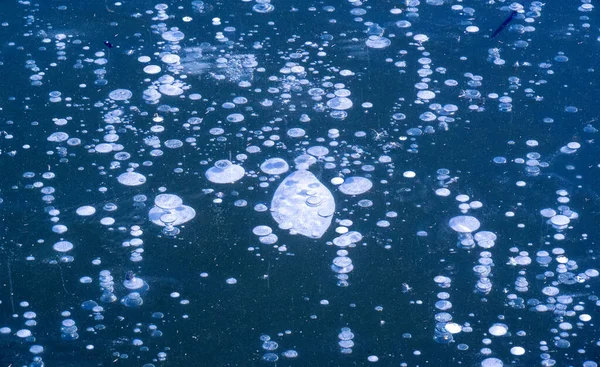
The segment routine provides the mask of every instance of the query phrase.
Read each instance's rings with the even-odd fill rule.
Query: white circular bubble
[[[180,31],[166,31],[161,35],[164,40],[172,42],[177,42],[183,40],[185,37],[184,33]]]
[[[418,42],[425,42],[429,40],[429,37],[426,35],[422,34],[418,34],[414,36],[413,35],[413,39]]]
[[[40,345],[32,345],[29,350],[30,352],[30,353],[34,354],[34,355],[43,353],[44,351],[44,347]]]
[[[327,101],[327,106],[334,110],[345,110],[349,109],[353,106],[353,102],[349,99],[344,97],[335,97]]]
[[[238,123],[244,121],[245,118],[244,115],[243,115],[239,113],[234,113],[232,114],[231,114],[226,117],[227,121],[235,123]]]
[[[160,66],[156,65],[149,65],[145,67],[144,67],[143,71],[148,74],[156,74],[160,72],[161,72],[161,70]]]
[[[109,98],[115,101],[124,101],[129,99],[132,97],[132,93],[130,90],[124,89],[118,89],[111,91],[109,94]]]
[[[382,49],[387,47],[391,45],[391,40],[385,37],[378,36],[372,35],[365,41],[366,46],[370,48],[377,49]]]
[[[99,153],[109,153],[113,151],[113,145],[108,143],[99,143],[101,144],[97,144],[94,148],[95,151]]]
[[[61,132],[57,132],[50,134],[47,139],[47,141],[52,142],[58,142],[58,143],[66,141],[69,139],[69,135],[67,133]]]
[[[26,329],[21,329],[16,332],[16,335],[21,338],[27,338],[31,336],[32,334],[30,330]]]
[[[457,216],[452,218],[449,222],[450,227],[457,232],[462,233],[470,233],[476,231],[480,226],[480,222],[475,217],[469,216]]]
[[[260,1],[262,2],[256,4],[252,7],[253,11],[257,12],[258,13],[267,13],[272,12],[275,8],[274,6],[267,1]],[[217,19],[219,18],[214,18]]]
[[[73,245],[71,242],[67,241],[58,241],[51,247],[55,250],[53,251],[62,252],[68,252],[72,250],[73,249]]]
[[[155,205],[163,209],[174,209],[182,205],[183,204],[183,200],[178,196],[173,194],[160,194],[155,197],[154,201]]]
[[[515,346],[510,349],[511,354],[518,356],[524,355],[525,354],[525,350],[524,348],[519,346]]]
[[[306,152],[311,155],[317,157],[323,157],[329,154],[329,149],[323,146],[312,146],[308,148]]]
[[[500,359],[491,357],[492,358],[487,358],[482,361],[481,363],[481,367],[502,367],[505,365],[504,364]]]
[[[215,162],[214,166],[208,169],[205,174],[206,178],[210,181],[214,183],[223,184],[233,183],[241,179],[245,175],[245,171],[243,167],[239,165],[234,164],[228,160],[220,160]]]
[[[270,158],[263,162],[260,167],[261,171],[268,174],[273,175],[278,175],[286,172],[289,170],[289,166],[287,162],[283,159],[279,158]]]
[[[113,225],[115,223],[115,219],[111,217],[105,217],[100,220],[100,222],[101,224],[107,226]]]
[[[119,175],[117,179],[119,183],[120,183],[126,186],[138,186],[144,184],[146,181],[146,177],[143,175],[139,173],[135,172],[126,172],[120,175]]]
[[[181,57],[175,54],[166,54],[161,57],[161,61],[167,64],[175,64],[179,63]]]
[[[374,355],[371,355],[367,357],[367,360],[370,362],[377,362],[379,361],[379,357]]]
[[[561,227],[566,226],[570,223],[570,219],[567,216],[563,215],[554,215],[550,220],[553,226]]]
[[[350,177],[344,180],[344,182],[338,187],[341,192],[347,195],[357,195],[362,194],[368,191],[373,187],[373,183],[368,179],[363,177],[353,176],[355,177]]]
[[[508,327],[504,324],[498,323],[494,324],[488,330],[491,335],[496,336],[501,336],[505,335],[508,331]]]
[[[557,287],[551,286],[547,286],[542,289],[542,293],[545,295],[550,296],[555,296],[559,293],[559,289]]]
[[[82,206],[78,208],[77,207],[76,213],[77,215],[84,216],[90,216],[94,214],[95,214],[96,210],[94,207],[90,206]]]
[[[436,195],[442,197],[446,197],[450,195],[451,193],[451,191],[449,189],[445,188],[439,188],[441,189],[437,189],[435,192]]]
[[[264,225],[260,225],[255,227],[254,226],[253,232],[255,235],[260,236],[264,236],[268,235],[272,233],[272,229],[268,226]]]
[[[306,135],[306,131],[304,129],[300,128],[292,128],[287,131],[287,135],[293,138],[298,138],[302,137]]]
[[[435,98],[435,96],[436,96],[434,92],[427,90],[422,90],[417,93],[417,97],[424,100],[430,100]]]
[[[579,320],[583,322],[587,322],[591,321],[592,317],[588,314],[582,314],[578,316]]]
[[[159,86],[159,92],[164,95],[173,96],[178,96],[184,93],[183,89],[176,85],[170,84],[163,84]]]
[[[479,201],[471,201],[473,202],[469,203],[470,208],[475,209],[479,209],[483,207],[483,203],[482,203]]]
[[[271,233],[272,234],[267,234],[269,235],[259,237],[259,242],[263,244],[269,245],[273,245],[274,244],[278,241],[278,237],[275,234]],[[284,246],[280,246],[279,249],[279,251],[285,251],[285,247]]]
[[[57,242],[53,245],[53,249],[58,252],[67,252],[73,249],[74,245],[71,242],[62,240],[64,241],[61,241]]]
[[[52,231],[55,233],[60,234],[67,232],[68,229],[67,226],[58,224],[60,225],[55,225],[52,227]]]
[[[468,195],[460,194],[461,195],[457,195],[455,199],[459,202],[463,202],[462,203],[466,202],[470,200],[470,197]]]
[[[456,334],[461,332],[462,330],[462,326],[456,323],[447,323],[444,327],[446,330],[452,334]]]

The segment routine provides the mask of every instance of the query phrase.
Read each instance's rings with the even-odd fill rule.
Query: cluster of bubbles
[[[559,240],[564,240],[566,230],[570,228],[571,221],[579,218],[579,214],[568,206],[564,205],[570,202],[568,191],[561,189],[556,192],[557,196],[557,201],[560,205],[556,209],[548,208],[540,209],[540,215],[548,220],[545,222],[558,232],[554,235],[554,239]]]
[[[340,352],[344,354],[352,354],[352,349],[355,345],[353,340],[355,335],[349,327],[342,327],[338,335],[338,344],[340,348]]]
[[[121,303],[127,307],[133,307],[133,308],[141,306],[143,303],[142,294],[146,292],[149,288],[148,284],[134,274],[133,271],[128,271],[123,282],[123,285],[130,293],[121,299]]]
[[[435,306],[440,312],[435,314],[434,318],[436,322],[434,331],[433,338],[437,343],[446,344],[454,341],[453,335],[458,333],[464,331],[462,326],[452,321],[453,317],[448,311],[452,308],[452,303],[448,300],[451,295],[447,292],[439,292],[437,295],[438,300],[435,304]],[[451,288],[451,278],[439,275],[434,278],[434,282],[441,288]]]
[[[180,233],[180,229],[177,227],[193,219],[196,215],[195,210],[191,207],[183,204],[182,198],[176,195],[163,193],[156,196],[154,200],[154,207],[149,211],[148,216],[151,221],[155,224],[163,227],[162,232],[165,236],[172,237],[176,236]]]
[[[359,232],[355,231],[348,231],[348,226],[352,224],[352,221],[348,220],[341,220],[337,232],[341,234],[332,240],[332,244],[341,249],[336,251],[336,256],[332,262],[331,269],[336,273],[337,283],[338,286],[345,287],[349,286],[348,275],[354,268],[354,266],[350,257],[348,249],[354,247],[363,239],[363,235]]]
[[[596,121],[585,108],[552,97],[547,85],[573,88],[559,78],[571,64],[591,75],[595,70],[573,50],[533,53],[548,5],[535,0],[526,6],[518,3],[453,4],[440,0],[407,0],[403,6],[375,7],[359,0],[332,5],[294,4],[285,9],[269,0],[247,0],[237,3],[194,0],[186,4],[157,3],[142,10],[121,2],[100,5],[102,37],[111,34],[114,39],[95,45],[92,37],[69,28],[70,5],[54,6],[61,28],[29,1],[17,2],[23,30],[12,19],[0,23],[14,31],[0,55],[0,68],[5,68],[3,54],[20,55],[27,75],[4,75],[46,92],[23,95],[21,90],[9,91],[0,138],[4,142],[0,156],[7,168],[0,189],[0,205],[7,208],[16,195],[14,214],[7,214],[6,244],[0,246],[9,277],[0,307],[12,308],[12,316],[0,330],[0,342],[26,344],[29,354],[16,351],[10,363],[42,367],[53,341],[43,346],[36,314],[25,301],[19,303],[25,312],[15,312],[13,273],[44,272],[57,286],[57,303],[61,305],[58,339],[73,344],[105,332],[113,336],[84,346],[90,352],[108,347],[112,363],[130,358],[146,367],[163,364],[172,350],[142,337],[159,338],[167,328],[180,334],[207,322],[209,331],[193,331],[193,341],[218,340],[231,330],[204,316],[241,309],[250,322],[263,296],[272,307],[312,292],[338,292],[341,301],[358,295],[348,289],[355,282],[390,273],[416,285],[414,290],[400,279],[402,294],[391,285],[378,297],[367,285],[358,296],[366,303],[382,297],[401,308],[406,297],[419,306],[426,285],[410,277],[440,274],[433,279],[438,288],[425,320],[434,319],[433,341],[449,345],[460,332],[481,335],[480,366],[534,363],[520,358],[538,347],[541,366],[551,366],[572,358],[573,346],[584,367],[597,365],[585,357],[594,342],[579,336],[594,331],[593,310],[599,303],[594,287],[600,272],[588,265],[595,260],[594,242],[578,226],[596,216],[586,203],[600,200],[591,188],[582,203],[584,165],[598,168],[583,155],[593,148]],[[572,6],[578,17],[563,29],[549,30],[549,36],[590,46],[594,5],[583,0]],[[257,359],[269,363],[299,357],[300,346],[283,351],[269,335],[261,335]],[[340,328],[337,344],[345,358],[354,351],[354,333],[349,327]],[[490,40],[487,10],[504,19],[510,13],[505,32]],[[207,271],[193,277],[200,265],[227,272],[212,293]],[[321,282],[316,271],[302,281],[303,264],[323,268],[336,282]],[[517,326],[527,313],[535,314],[529,320],[549,320],[529,334]],[[251,258],[236,258],[238,246],[249,238],[266,246],[250,247]],[[493,317],[478,304],[503,306],[515,314]],[[523,117],[549,100],[553,105],[540,120]],[[478,229],[500,211],[505,211],[494,232]],[[383,349],[362,331],[369,318],[360,321],[361,345]],[[192,288],[200,300],[194,309],[178,288]],[[347,313],[336,312],[334,328],[350,324]],[[260,328],[254,324],[235,329],[236,339]],[[304,319],[304,310],[293,305],[286,317]],[[452,195],[458,203],[459,216],[445,209]],[[249,277],[258,264],[267,264],[264,277]],[[257,278],[266,280],[266,289],[245,287]],[[399,356],[424,364],[419,351]],[[281,283],[277,277],[287,271],[298,273]],[[507,137],[507,147],[496,146],[497,136]],[[469,311],[474,322],[455,322]],[[367,361],[378,362],[380,357],[370,352]],[[486,205],[470,196],[486,195]],[[464,353],[471,346],[460,343],[456,348]],[[540,223],[541,238],[530,223]],[[187,349],[177,359],[198,353]],[[479,161],[490,164],[483,175]],[[573,186],[571,171],[582,184]],[[38,211],[45,217],[34,227]],[[564,160],[567,177],[559,175]],[[127,26],[141,25],[139,34]],[[506,348],[511,357],[499,359]],[[204,338],[203,332],[219,338]]]
[[[99,281],[100,289],[102,293],[100,297],[100,301],[106,303],[111,303],[116,301],[118,299],[114,293],[115,290],[114,285],[115,285],[113,276],[109,270],[102,270],[99,274]]]
[[[276,362],[279,360],[279,356],[276,352],[280,345],[275,341],[268,335],[265,334],[260,336],[260,339],[262,343],[261,347],[265,352],[262,356],[262,360],[266,362]],[[299,355],[297,351],[293,349],[289,349],[279,353],[284,358],[289,359],[293,359],[298,358]],[[278,336],[288,335],[292,334],[290,330],[286,330],[285,333],[279,333]]]
[[[67,341],[71,341],[75,340],[79,338],[78,329],[74,320],[69,318],[67,318],[62,321],[60,330],[62,339]],[[66,310],[63,315],[68,317],[71,314]]]

